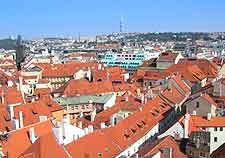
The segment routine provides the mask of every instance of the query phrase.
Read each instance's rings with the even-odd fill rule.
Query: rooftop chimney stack
[[[31,127],[29,130],[29,134],[30,140],[32,144],[36,141],[35,130],[34,132],[34,127]]]
[[[185,114],[184,123],[184,138],[188,138],[189,130],[189,123],[190,115],[189,114]]]
[[[10,112],[10,116],[12,120],[14,117],[14,107],[13,106],[9,106]]]
[[[209,113],[207,115],[207,120],[210,121],[212,117],[212,115],[213,114]]]
[[[19,129],[19,121],[20,120],[16,119],[11,120],[13,121],[13,127],[15,130]]]
[[[23,112],[21,111],[19,111],[19,116],[20,128],[23,128],[24,127],[23,120]]]
[[[88,128],[88,133],[92,133],[94,130],[92,125],[89,125]]]
[[[106,126],[104,122],[103,122],[100,124],[101,128],[101,129],[106,128]]]

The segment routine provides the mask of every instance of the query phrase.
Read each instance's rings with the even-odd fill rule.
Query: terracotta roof
[[[179,54],[178,53],[174,53],[170,51],[165,52],[161,53],[158,59],[158,61],[175,61],[175,60]]]
[[[50,96],[46,96],[37,101],[30,103],[25,104],[16,106],[14,106],[14,112],[15,118],[19,119],[19,112],[22,111],[23,113],[23,120],[24,126],[31,125],[31,124],[39,122],[40,120],[39,116],[43,116],[52,117],[52,112],[64,109],[59,105],[59,104],[53,101],[48,97]]]
[[[153,116],[149,113],[146,113],[142,111],[138,111],[129,116],[125,119],[121,121],[115,126],[111,128],[106,128],[104,132],[105,134],[109,136],[113,139],[115,143],[119,145],[121,149],[125,150],[126,148],[138,140],[149,132],[157,123]]]
[[[185,93],[189,93],[191,90],[191,88],[184,82],[186,81],[183,81],[180,75],[175,75],[177,76],[173,76],[172,79],[173,80],[177,83],[177,84]]]
[[[150,71],[146,71],[144,77],[145,80],[158,80],[167,79],[165,78],[169,76],[169,73],[165,72]]]
[[[197,82],[201,81],[206,78],[206,76],[197,65],[191,65],[179,64],[175,64],[171,66],[165,71],[171,74],[177,74],[177,73],[181,75],[182,79],[187,80],[191,82]]]
[[[191,58],[187,59],[182,59],[178,62],[181,64],[188,65],[197,65],[204,74],[208,77],[210,77],[215,78],[218,74],[218,70],[216,64],[206,59],[198,59],[194,58]]]
[[[213,117],[209,120],[208,120],[205,118],[200,116],[196,116],[192,115],[191,118],[193,122],[193,125],[197,127],[225,127],[225,117]]]
[[[27,127],[12,131],[8,133],[9,135],[8,139],[6,141],[2,141],[3,152],[6,153],[8,153],[9,157],[17,157],[27,150],[31,145],[32,144],[29,138],[28,132],[29,130],[29,128],[33,127],[35,132],[36,137],[40,137],[50,132],[51,131],[53,126],[51,122],[48,120],[49,121],[40,122]]]
[[[12,130],[12,126],[11,119],[9,113],[7,109],[7,106],[5,105],[0,104],[0,130],[1,132],[5,131],[9,131]]]
[[[172,86],[168,89],[164,90],[161,94],[163,97],[164,98],[170,102],[170,103],[175,104],[182,102],[185,98],[185,96],[184,96],[179,92],[175,86]]]
[[[112,82],[108,81],[102,82],[91,82],[91,83],[86,80],[71,80],[62,87],[53,92],[54,93],[58,92],[63,94],[65,96],[73,96],[84,95],[95,94],[108,93],[113,92],[113,89]]]
[[[16,87],[9,87],[5,89],[4,90],[5,100],[7,104],[13,104],[22,103],[20,104],[24,103],[22,96],[23,95],[19,92],[21,91],[18,91]]]
[[[68,154],[66,152],[62,146],[57,143],[56,138],[52,132],[49,133],[41,136],[40,136],[27,150],[20,155],[20,158],[22,158],[26,157],[30,155],[32,155],[33,158],[35,157],[40,158],[57,158],[61,157],[65,158],[69,158]],[[51,147],[51,150],[49,150],[49,147]]]
[[[155,97],[151,100],[147,102],[148,103],[144,105],[143,110],[144,111],[148,113],[151,113],[157,121],[160,121],[165,118],[167,112],[168,113],[172,108],[172,107],[158,96]]]
[[[98,70],[93,70],[93,80],[96,81],[105,81],[109,80],[110,81],[121,81],[123,83],[125,81],[124,78],[124,74],[128,73],[126,71],[119,67],[107,67],[105,68],[100,70],[96,69]]]
[[[43,69],[42,76],[43,77],[73,77],[74,73],[82,69],[83,70],[88,70],[89,68],[93,69],[97,69],[98,67],[98,63],[94,62],[68,62],[64,64],[57,64],[41,63],[35,64]]]
[[[140,149],[138,153],[138,155],[142,157],[146,157],[151,156],[159,152],[161,152],[161,155],[163,155],[166,157],[169,155],[164,155],[165,154],[161,151],[166,148],[171,148],[172,150],[172,157],[175,158],[187,158],[187,154],[186,156],[180,149],[180,147],[178,143],[170,136],[166,136],[166,137],[156,140],[149,144],[147,144]]]
[[[122,152],[122,151],[118,145],[106,134],[101,130],[97,130],[92,133],[85,136],[67,145],[66,144],[66,148],[71,155],[72,157],[83,158],[93,158],[97,157],[108,158],[112,158],[116,156],[118,152],[119,153]],[[97,144],[96,142],[97,140]]]

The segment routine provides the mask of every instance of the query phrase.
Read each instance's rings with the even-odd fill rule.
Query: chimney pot
[[[23,128],[24,127],[23,120],[23,112],[21,110],[19,113],[19,116],[20,128]]]
[[[34,132],[34,127],[31,127],[29,130],[29,134],[31,143],[34,143],[36,141],[35,130]]]

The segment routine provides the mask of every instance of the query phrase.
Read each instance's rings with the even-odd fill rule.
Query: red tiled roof
[[[165,78],[169,76],[169,73],[165,72],[150,71],[146,71],[144,77],[144,79],[149,80],[158,80],[167,79]]]
[[[175,86],[171,86],[170,89],[167,89],[163,92],[162,92],[161,96],[162,94],[163,98],[165,98],[170,102],[173,104],[176,104],[182,102],[185,98],[185,96],[184,96],[177,90]]]
[[[162,149],[167,148],[171,148],[172,150],[172,157],[175,158],[187,158],[187,154],[186,156],[180,149],[179,144],[170,136],[168,136],[154,141],[151,143],[146,145],[142,148],[139,150],[138,155],[140,155],[142,157],[147,157],[155,154],[159,152],[161,152],[161,156],[162,154],[163,156]],[[165,155],[164,155],[165,157],[167,156]]]
[[[31,155],[33,156],[31,157],[44,158],[57,158],[61,157],[65,158],[69,158],[68,154],[66,152],[62,146],[57,143],[56,138],[52,132],[49,133],[41,136],[40,136],[28,149],[19,156],[22,158]],[[49,147],[51,148],[49,151]]]
[[[191,58],[187,59],[181,59],[179,62],[179,64],[190,65],[197,65],[202,72],[208,77],[210,77],[215,78],[218,74],[218,72],[216,64],[206,59],[198,59],[194,58]]]
[[[185,93],[189,93],[191,89],[186,83],[185,85],[185,81],[182,80],[180,75],[175,75],[177,76],[173,76],[172,78],[178,85]]]
[[[108,93],[113,92],[113,89],[112,82],[108,81],[102,82],[91,82],[91,83],[86,80],[72,80],[70,81],[62,87],[53,92],[53,93],[56,92],[62,93],[65,96],[69,96],[86,95],[91,95],[95,94]]]
[[[7,104],[13,104],[22,103],[20,104],[24,103],[22,96],[23,95],[19,92],[21,91],[18,91],[16,87],[9,87],[5,89],[4,90],[5,100]]]
[[[28,132],[29,128],[33,127],[36,135],[38,137],[40,137],[50,132],[51,131],[53,126],[51,122],[48,120],[49,121],[40,122],[27,127],[23,128],[13,131],[9,132],[9,136],[7,140],[0,143],[2,143],[3,151],[4,153],[8,153],[10,157],[17,157],[27,150],[31,145],[31,142],[29,138]]]
[[[177,57],[179,54],[178,53],[174,53],[170,51],[166,51],[168,52],[164,52],[160,54],[158,61],[174,61]]]
[[[213,117],[209,120],[208,120],[205,118],[200,116],[196,116],[192,115],[191,118],[193,122],[193,125],[200,128],[203,127],[225,127],[225,117]]]
[[[116,156],[117,154],[118,153],[122,151],[118,145],[106,134],[101,130],[97,130],[92,133],[85,136],[67,145],[66,144],[66,148],[71,155],[72,157],[83,158],[95,158],[99,157],[112,158]],[[97,140],[97,144],[96,142]]]
[[[7,109],[7,106],[5,105],[0,104],[0,130],[1,132],[5,131],[9,131],[12,130],[12,124],[11,119],[9,113]]]
[[[179,64],[175,64],[171,66],[165,71],[171,74],[178,73],[181,75],[182,79],[187,80],[191,82],[197,82],[201,81],[206,78],[206,75],[201,71],[197,65],[191,65]]]

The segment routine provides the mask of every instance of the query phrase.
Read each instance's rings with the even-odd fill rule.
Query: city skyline
[[[3,1],[0,16],[2,20],[0,24],[0,38],[8,37],[12,35],[20,34],[26,38],[45,37],[51,36],[64,37],[76,37],[79,35],[88,35],[105,34],[120,31],[120,20],[122,15],[124,22],[124,31],[129,32],[221,32],[225,31],[225,16],[224,18],[225,3],[221,0],[217,0],[217,4],[208,0],[202,1],[204,0],[195,1],[191,0],[187,1],[169,0],[171,1],[159,0],[160,1],[151,0],[131,1],[125,0],[121,2],[110,0],[106,2],[102,0],[94,1],[87,0],[81,2],[77,2],[73,0],[62,1],[62,0],[49,1],[40,0],[37,2],[32,2],[27,0],[15,1],[17,0]]]

